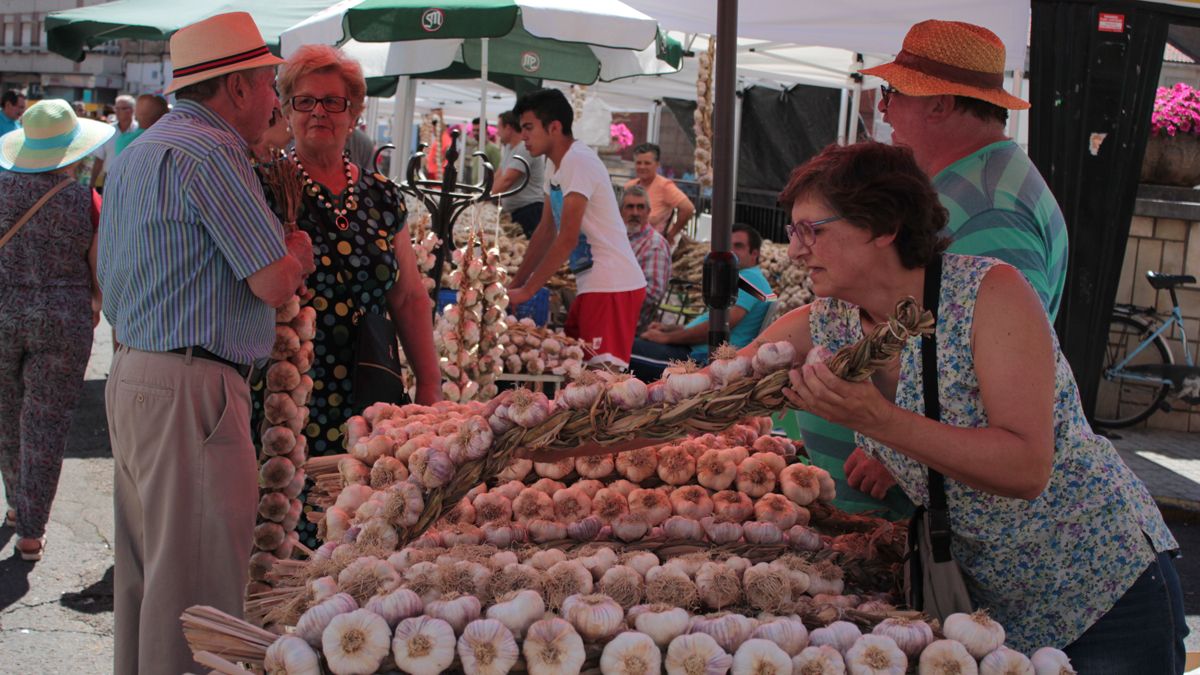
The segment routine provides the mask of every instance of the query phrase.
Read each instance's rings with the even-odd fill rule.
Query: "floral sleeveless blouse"
[[[962,569],[975,605],[986,608],[1007,630],[1007,645],[1028,654],[1043,646],[1064,647],[1074,641],[1114,605],[1152,561],[1154,553],[1178,548],[1145,486],[1123,462],[1109,441],[1093,432],[1083,414],[1074,377],[1055,336],[1055,450],[1051,478],[1043,493],[1032,501],[997,496],[977,490],[946,477],[946,489],[953,540],[952,551]],[[942,423],[960,427],[987,426],[971,349],[973,313],[980,283],[987,272],[1001,261],[990,258],[946,254],[937,316],[938,368]],[[831,298],[820,298],[811,305],[810,326],[813,342],[834,351],[863,337],[859,307]],[[926,466],[857,433],[858,444],[884,464],[916,504],[928,504]],[[920,338],[913,338],[903,349],[895,403],[905,409],[924,415]]]

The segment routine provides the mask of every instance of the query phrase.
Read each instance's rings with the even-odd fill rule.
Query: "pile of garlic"
[[[495,377],[502,371],[503,346],[500,341],[508,326],[504,320],[508,299],[506,288],[507,273],[499,263],[499,251],[493,247],[482,251],[475,244],[474,237],[469,237],[466,245],[455,250],[453,254],[454,269],[450,274],[448,288],[457,291],[457,302],[444,308],[434,330],[443,380],[442,391],[444,399],[457,402],[491,398],[496,395]]]
[[[418,269],[422,276],[422,282],[427,292],[431,292],[434,288],[434,281],[431,275],[432,270],[436,263],[436,253],[442,241],[430,226],[430,215],[425,212],[416,217],[410,227],[413,239],[413,248]]]
[[[575,378],[582,374],[587,353],[583,343],[560,332],[537,326],[531,318],[519,319],[511,315],[504,318],[508,328],[500,337],[500,344],[503,350],[503,372],[507,374],[521,374],[536,375],[551,374]]]
[[[313,388],[313,380],[308,374],[313,363],[316,312],[312,306],[301,306],[300,296],[294,296],[276,313],[276,338],[265,378],[264,425],[262,429],[259,478],[260,498],[253,542],[252,574],[248,592],[260,592],[269,588],[263,572],[277,560],[289,559],[299,539],[295,531],[303,506],[298,498],[305,482],[305,472],[302,468],[307,456],[307,438],[303,432],[309,416],[308,401]]]
[[[788,257],[786,244],[778,244],[764,240],[760,255],[759,265],[778,298],[777,302],[781,315],[790,310],[808,303],[814,298],[807,268],[793,261]]]
[[[694,114],[694,128],[696,143],[694,154],[694,167],[698,182],[703,187],[711,187],[713,182],[712,151],[712,123],[714,95],[714,79],[715,37],[710,35],[707,50],[698,55],[699,70],[696,83],[697,90],[696,107]]]

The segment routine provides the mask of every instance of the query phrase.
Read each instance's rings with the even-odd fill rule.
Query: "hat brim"
[[[980,88],[944,80],[895,63],[888,63],[860,70],[862,74],[875,76],[885,80],[905,95],[918,96],[956,95],[979,99],[1010,110],[1022,110],[1030,108],[1030,103],[1013,95],[1002,89]]]
[[[25,147],[26,134],[24,129],[18,129],[0,137],[0,168],[19,173],[41,173],[55,170],[72,164],[84,158],[97,150],[115,134],[115,128],[107,123],[88,119],[78,119],[79,131],[67,145],[60,147],[36,150]]]
[[[171,83],[165,90],[164,94],[172,94],[184,87],[211,79],[225,74],[267,66],[277,66],[282,64],[286,61],[272,54],[265,54],[253,59],[203,72],[172,79]]]

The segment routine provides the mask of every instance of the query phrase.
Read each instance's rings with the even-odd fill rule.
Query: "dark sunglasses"
[[[327,96],[319,99],[311,96],[293,96],[290,100],[290,104],[294,110],[301,112],[308,112],[313,111],[318,102],[327,113],[338,113],[346,111],[349,106],[349,99],[345,97],[331,96]]]
[[[897,89],[887,84],[880,85],[881,98],[885,106],[889,104],[891,97],[895,94],[903,94]]]

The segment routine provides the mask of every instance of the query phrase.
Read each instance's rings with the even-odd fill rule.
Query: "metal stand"
[[[443,267],[453,248],[453,227],[459,216],[472,204],[482,201],[507,197],[515,194],[527,186],[529,175],[529,165],[522,157],[515,157],[525,165],[524,178],[518,186],[499,194],[491,194],[495,169],[487,160],[486,152],[476,151],[471,157],[482,160],[483,171],[479,182],[474,184],[459,183],[456,161],[460,158],[457,144],[461,131],[454,128],[451,132],[451,142],[445,151],[445,164],[441,181],[426,178],[422,167],[424,163],[427,144],[419,144],[407,165],[405,182],[397,185],[399,189],[420,199],[431,215],[431,227],[441,241],[436,254],[436,261],[431,273],[434,281],[432,292],[435,304],[440,287]],[[390,144],[381,147],[376,153],[375,164],[378,165],[380,154],[396,147]]]

